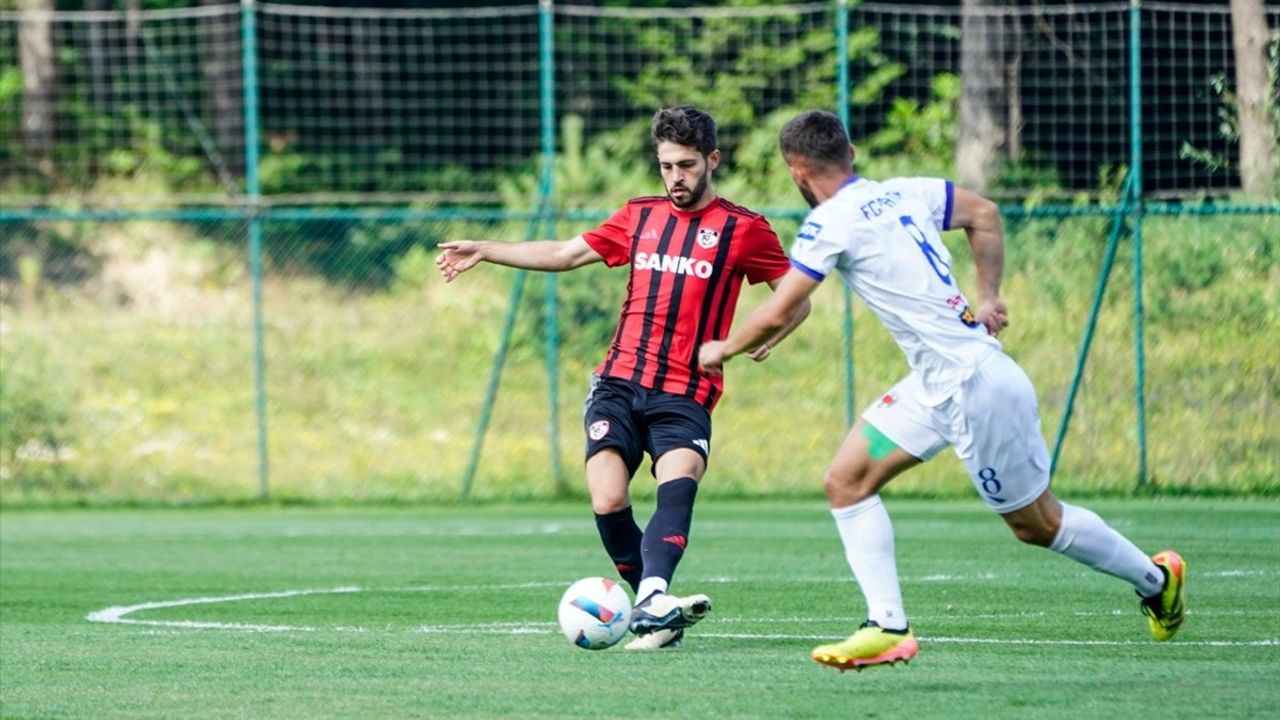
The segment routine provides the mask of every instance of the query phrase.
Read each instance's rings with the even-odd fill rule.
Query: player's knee
[[[621,492],[612,488],[592,488],[590,493],[593,512],[597,514],[607,514],[620,511],[631,505],[629,494],[624,488]]]
[[[875,483],[871,482],[866,472],[850,471],[829,466],[824,473],[824,490],[834,506],[844,507],[853,504],[873,495],[876,491]]]
[[[627,483],[595,482],[589,482],[588,487],[591,497],[591,509],[599,515],[604,515],[621,510],[626,510],[631,504],[631,493],[627,491]]]
[[[1009,526],[1016,538],[1023,543],[1037,546],[1048,547],[1052,544],[1058,529],[1050,527],[1045,522],[1010,522]]]

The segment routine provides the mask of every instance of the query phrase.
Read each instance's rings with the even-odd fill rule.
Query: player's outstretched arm
[[[1003,270],[1004,252],[1002,225],[997,205],[981,195],[956,187],[953,202],[952,226],[963,228],[967,235],[976,267],[978,298],[974,319],[984,324],[991,335],[996,335],[1009,324],[1007,308],[999,293]]]
[[[441,252],[436,259],[436,264],[447,283],[483,261],[515,268],[544,271],[565,271],[603,260],[602,256],[591,247],[581,235],[567,241],[535,241],[515,243],[504,242],[463,240],[446,242],[439,245]]]
[[[809,298],[820,282],[793,268],[782,279],[769,299],[753,310],[739,327],[734,329],[726,340],[703,343],[699,350],[699,365],[707,374],[721,375],[723,363],[734,356],[765,345],[772,345],[800,324],[807,315],[810,304]]]

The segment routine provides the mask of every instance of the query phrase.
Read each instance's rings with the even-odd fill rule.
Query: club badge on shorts
[[[591,440],[598,441],[607,435],[610,429],[610,424],[608,420],[599,420],[590,424],[588,428],[588,435]]]

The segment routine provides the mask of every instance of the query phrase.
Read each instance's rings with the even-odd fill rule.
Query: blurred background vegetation
[[[251,501],[261,496],[250,224],[260,227],[266,445],[271,497],[281,501],[443,501],[457,499],[483,416],[495,356],[511,341],[472,494],[480,499],[582,495],[580,405],[590,372],[607,346],[625,288],[624,270],[591,267],[553,279],[535,276],[516,301],[516,273],[492,267],[445,287],[432,265],[438,242],[453,238],[525,239],[540,202],[543,139],[554,146],[548,238],[585,231],[631,196],[661,193],[646,129],[654,108],[693,102],[717,116],[726,161],[716,180],[720,195],[767,213],[787,245],[804,210],[776,151],[777,129],[799,109],[847,107],[863,175],[943,174],[998,198],[1007,216],[1007,293],[1015,323],[1002,339],[1038,385],[1046,436],[1058,429],[1114,215],[1132,230],[1122,191],[1130,165],[1128,4],[953,2],[848,5],[848,93],[839,93],[836,3],[797,5],[753,2],[556,4],[552,19],[553,126],[544,127],[536,3],[307,3],[261,6],[254,12],[260,195],[248,191],[243,14],[239,3],[27,0],[0,8],[0,499],[8,504]],[[1168,2],[1142,12],[1143,283],[1149,491],[1280,494],[1280,287],[1276,77],[1280,12],[1259,2],[1228,7]],[[843,291],[826,286],[811,321],[767,364],[733,366],[717,417],[713,474],[704,491],[724,496],[819,495],[822,467],[846,426],[843,358],[853,352],[858,405],[875,397],[906,370],[895,346],[862,306],[854,305],[852,351],[845,346]],[[1065,492],[1132,493],[1137,475],[1133,242],[1126,233],[1107,291],[1056,483]],[[946,496],[972,492],[950,456],[897,483],[894,492]],[[557,297],[556,397],[549,380],[547,291]],[[557,407],[559,477],[552,477],[549,405]],[[959,235],[947,240],[963,266],[968,254]],[[510,302],[518,309],[510,338],[502,336]],[[744,311],[767,293],[744,292]]]

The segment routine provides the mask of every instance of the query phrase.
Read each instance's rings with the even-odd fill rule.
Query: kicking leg
[[[594,454],[587,462],[586,471],[589,491],[596,523],[603,545],[622,579],[636,592],[643,574],[641,544],[642,532],[635,521],[629,495],[630,474],[624,460],[615,449],[606,449]]]
[[[686,447],[663,453],[655,464],[655,474],[658,480],[656,508],[645,529],[641,543],[644,571],[637,593],[637,605],[633,613],[631,628],[640,638],[627,645],[628,649],[645,650],[672,646],[680,641],[684,629],[702,619],[711,609],[710,599],[704,595],[681,597],[668,594],[667,589],[687,546],[698,480],[705,470],[706,464],[702,456]]]

